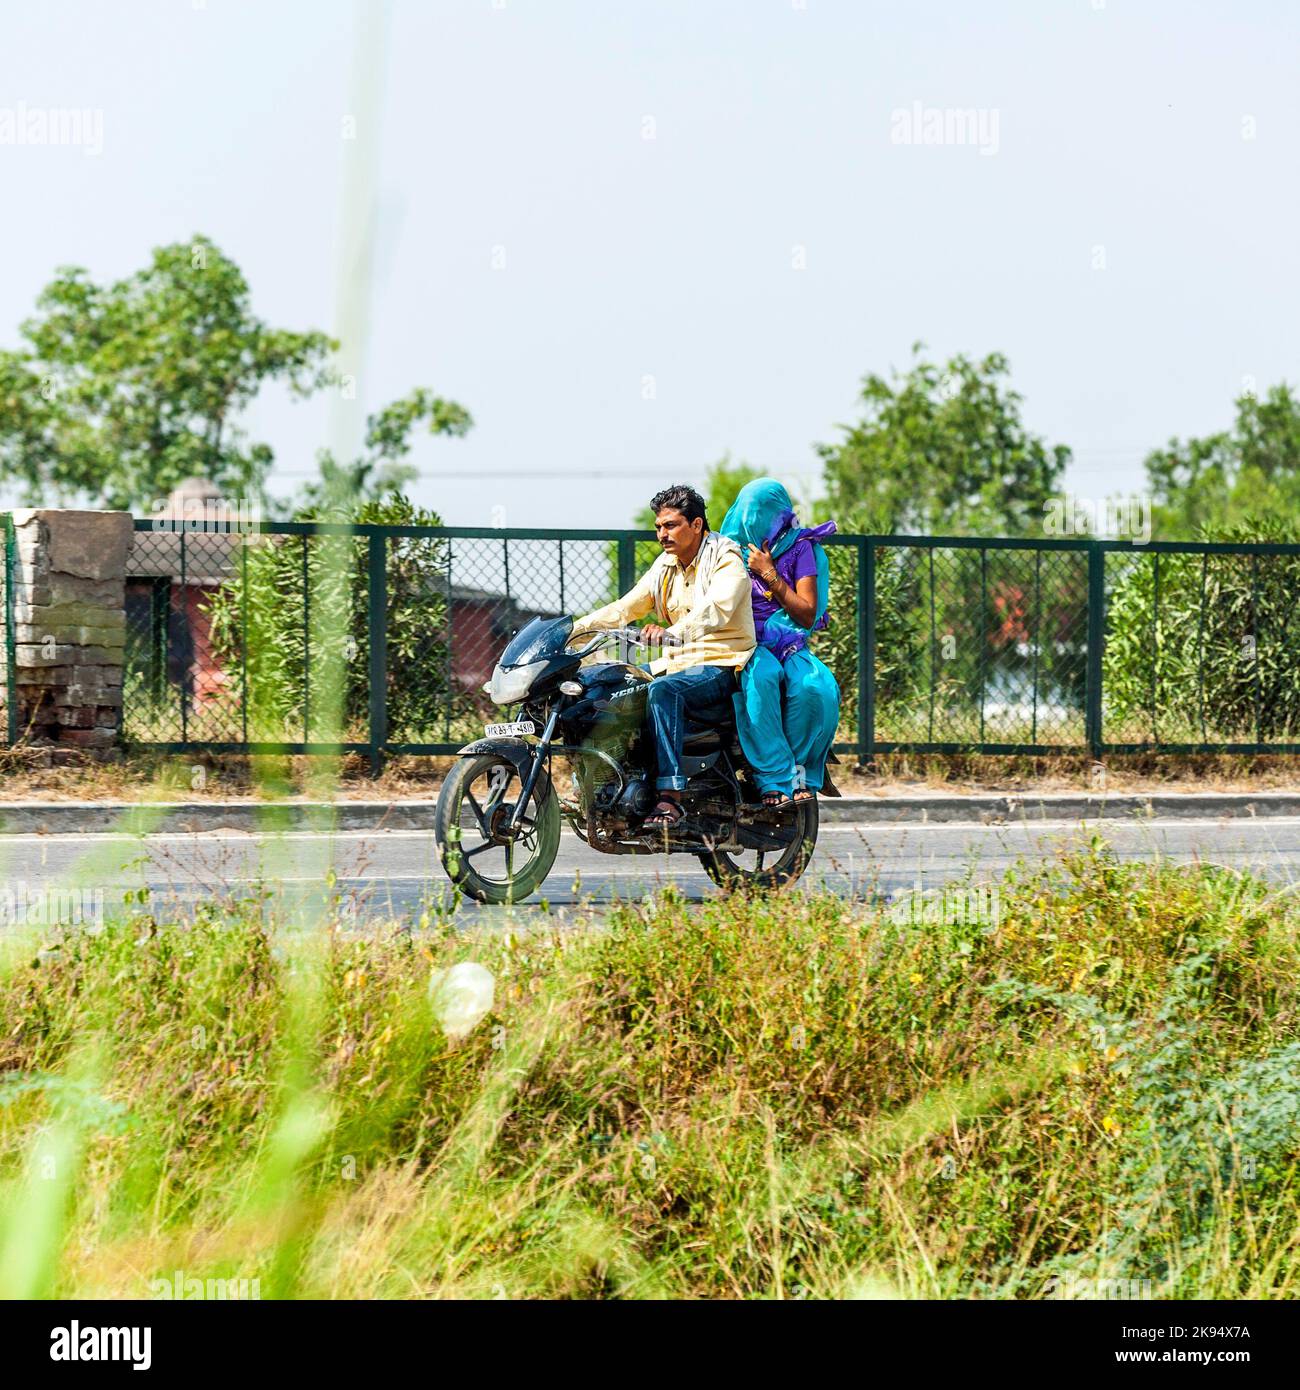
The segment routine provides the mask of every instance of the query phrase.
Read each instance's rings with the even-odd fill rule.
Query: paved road
[[[326,835],[295,833],[277,837],[230,832],[133,838],[113,835],[0,836],[0,894],[6,883],[31,891],[73,885],[102,893],[110,910],[125,888],[148,884],[156,897],[178,906],[247,891],[261,882],[286,900],[310,900],[321,891],[332,858],[338,887],[359,919],[413,921],[428,907],[446,899],[446,884],[427,832],[389,831]],[[805,884],[848,894],[888,896],[913,887],[936,888],[973,872],[976,880],[992,879],[1021,859],[1035,861],[1099,834],[1124,859],[1200,860],[1254,869],[1278,881],[1300,881],[1300,819],[1271,818],[1257,820],[1104,822],[1082,827],[1077,822],[998,825],[824,826]],[[543,891],[551,909],[567,916],[583,905],[636,896],[671,881],[695,900],[715,891],[696,860],[687,856],[610,858],[589,850],[566,831],[557,863]],[[457,920],[485,925],[540,916],[540,894],[513,909],[486,909],[462,903]]]

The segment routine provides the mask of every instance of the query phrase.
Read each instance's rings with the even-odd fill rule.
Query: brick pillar
[[[124,512],[25,509],[12,512],[17,545],[13,618],[16,648],[16,678],[19,730],[33,744],[83,750],[104,758],[116,746],[120,729],[125,628],[125,570],[133,535],[132,515]]]

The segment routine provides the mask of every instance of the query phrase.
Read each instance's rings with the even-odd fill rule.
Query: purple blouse
[[[800,578],[817,575],[817,565],[812,542],[806,537],[802,537],[773,562],[778,575],[793,588]],[[756,630],[760,632],[767,618],[780,609],[780,604],[773,598],[768,596],[768,590],[759,576],[752,576],[752,607]]]
[[[786,628],[780,623],[770,636],[766,631],[767,621],[781,609],[779,603],[771,597],[762,581],[755,576],[751,580],[752,607],[757,641],[771,650],[783,664],[789,656],[807,646],[808,633],[796,626]],[[832,520],[804,530],[797,541],[772,562],[779,576],[793,588],[802,577],[818,575],[818,560],[814,547],[815,543],[836,532],[836,523]],[[823,612],[811,629],[818,631],[828,626],[829,612]],[[797,525],[797,519],[790,512],[788,521]]]

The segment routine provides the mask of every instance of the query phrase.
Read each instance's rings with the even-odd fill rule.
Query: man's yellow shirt
[[[663,552],[628,594],[575,620],[573,637],[628,625],[653,611],[667,623],[668,642],[679,641],[680,645],[665,645],[664,654],[650,663],[652,674],[659,675],[698,665],[716,665],[740,669],[748,661],[756,646],[749,572],[737,548],[722,546],[702,587],[697,579],[704,548],[704,544],[685,568],[675,556]]]

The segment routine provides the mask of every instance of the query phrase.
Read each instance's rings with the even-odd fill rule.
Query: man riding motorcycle
[[[615,602],[577,619],[562,615],[535,618],[510,638],[484,688],[493,704],[515,714],[460,749],[440,791],[435,813],[435,837],[443,867],[458,890],[484,903],[518,902],[541,886],[555,863],[564,819],[581,842],[604,855],[692,854],[719,886],[775,890],[798,880],[816,851],[819,817],[816,798],[767,806],[734,722],[738,679],[756,651],[750,573],[735,541],[709,530],[703,499],[690,487],[673,487],[652,499],[662,553],[634,589]],[[586,661],[614,641],[662,645],[662,654],[643,667],[625,657]],[[571,773],[571,794],[558,792],[552,767],[557,762]],[[653,613],[653,623],[638,630],[628,623]]]
[[[647,696],[647,721],[655,745],[658,801],[645,825],[670,828],[684,817],[680,796],[687,783],[681,761],[687,718],[709,723],[727,718],[739,671],[751,657],[756,645],[748,568],[737,544],[709,529],[704,498],[688,485],[676,485],[659,492],[651,501],[661,554],[630,592],[609,604],[574,620],[573,636],[626,626],[653,611],[656,619],[641,630],[648,640],[663,643],[663,654],[647,665],[654,678]]]

